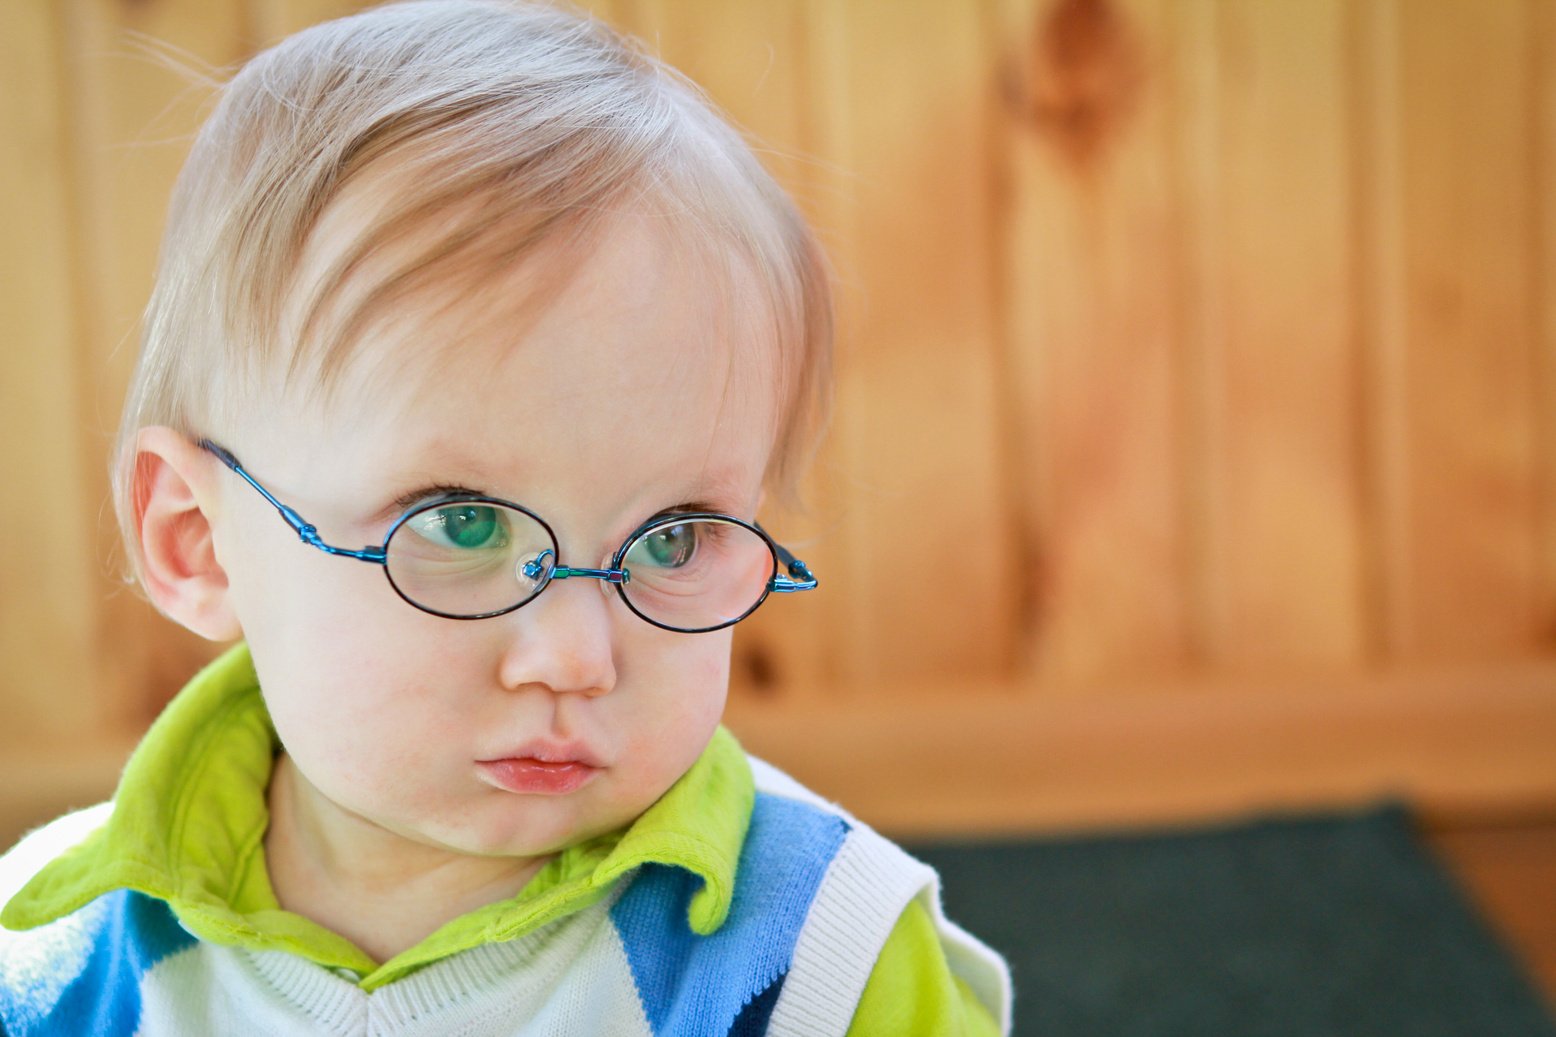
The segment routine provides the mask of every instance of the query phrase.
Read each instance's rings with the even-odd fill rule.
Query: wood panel
[[[1351,327],[1350,202],[1345,124],[1335,116],[1346,106],[1343,2],[1316,0],[1302,4],[1217,4],[1212,21],[1216,90],[1205,143],[1212,147],[1213,182],[1201,188],[1196,233],[1212,237],[1201,253],[1211,264],[1201,272],[1217,305],[1204,319],[1206,384],[1199,398],[1215,411],[1206,459],[1216,507],[1210,652],[1217,667],[1239,671],[1308,668],[1338,669],[1361,662],[1364,600],[1360,584],[1361,517],[1357,505],[1358,413]]]
[[[1183,592],[1189,582],[1177,299],[1181,247],[1171,186],[1173,73],[1166,32],[1169,4],[1145,1],[1119,5],[1008,3],[1001,8],[1000,78],[1005,104],[1001,150],[1003,218],[996,223],[1002,325],[1002,383],[1008,420],[1005,453],[1020,539],[1011,559],[1018,571],[1017,635],[1022,638],[1020,669],[1057,684],[1178,669],[1189,661],[1192,600]]]
[[[81,480],[96,523],[95,600],[100,603],[100,623],[91,641],[76,648],[98,661],[94,683],[100,690],[99,707],[125,722],[142,723],[156,712],[180,679],[213,654],[213,647],[160,618],[143,598],[120,581],[124,563],[108,493],[108,458],[125,388],[139,344],[139,321],[150,293],[171,188],[194,133],[206,113],[219,67],[236,63],[252,49],[252,25],[244,5],[186,0],[130,5],[104,0],[74,0],[61,8],[68,37],[70,74],[67,91],[73,114],[72,152],[79,171],[71,204],[86,228],[73,276],[83,288],[77,315],[83,329],[82,383],[78,399],[94,459]]]
[[[87,725],[93,716],[95,674],[90,655],[81,650],[94,641],[98,593],[92,532],[95,505],[89,489],[79,387],[78,326],[73,318],[80,298],[72,278],[77,237],[71,215],[72,165],[63,90],[62,31],[50,5],[24,2],[0,9],[0,133],[0,149],[0,282],[6,289],[7,348],[0,351],[0,439],[8,446],[0,455],[0,575],[0,684],[7,692],[4,722],[14,730],[61,733]]]
[[[1556,648],[1556,257],[1556,12],[1542,0],[1269,0],[994,0],[964,5],[876,0],[597,0],[592,10],[648,38],[756,135],[834,253],[840,309],[838,412],[800,510],[764,515],[823,575],[821,594],[775,601],[736,640],[736,705],[760,745],[826,786],[845,762],[903,768],[906,783],[863,791],[862,805],[886,818],[955,818],[952,795],[914,785],[915,752],[943,728],[963,758],[934,761],[973,818],[1041,826],[1352,794],[1393,773],[1436,802],[1478,804],[1551,792],[1532,756],[1556,682],[1540,665]],[[25,447],[0,454],[0,745],[59,746],[56,736],[89,728],[107,744],[140,725],[211,649],[168,624],[112,580],[105,459],[153,270],[167,194],[209,92],[147,51],[199,66],[231,64],[291,30],[362,6],[353,0],[34,0],[5,7],[0,166],[6,236],[0,294],[17,347],[0,354],[0,434]],[[1511,700],[1472,681],[1395,683],[1449,662],[1491,679],[1520,659],[1534,667]],[[1156,762],[1106,773],[1091,746]],[[1467,758],[1443,747],[1463,731],[1481,740]],[[1300,734],[1288,755],[1273,731],[1283,723]],[[979,799],[992,767],[1010,787]],[[21,500],[57,503],[45,519]],[[1496,763],[1498,739],[1521,767]]]
[[[1411,657],[1468,657],[1515,652],[1534,643],[1543,617],[1535,616],[1537,511],[1535,360],[1532,335],[1531,260],[1539,224],[1531,220],[1531,66],[1529,5],[1505,2],[1473,5],[1442,3],[1396,7],[1398,84],[1392,93],[1398,130],[1397,191],[1401,208],[1402,327],[1407,345],[1404,368],[1407,511],[1404,528],[1394,531],[1408,545],[1403,653]]]
[[[315,24],[354,13],[370,5],[362,0],[252,0],[250,20],[255,48],[273,45],[286,36]]]
[[[1536,308],[1533,348],[1538,436],[1536,482],[1538,491],[1539,545],[1539,590],[1536,607],[1536,647],[1543,651],[1556,647],[1556,541],[1556,199],[1551,198],[1551,188],[1556,182],[1556,9],[1549,3],[1529,0],[1530,119],[1529,222],[1535,234],[1531,266],[1530,291]],[[1556,977],[1556,955],[1552,955],[1552,975]]]
[[[1218,820],[1271,812],[1351,806],[1386,799],[1406,800],[1436,821],[1470,822],[1548,811],[1556,799],[1556,663],[1545,661],[1411,668],[1379,675],[1282,678],[1187,677],[1169,681],[1111,682],[1070,695],[1042,694],[1004,681],[976,688],[957,678],[892,684],[893,708],[880,709],[870,695],[830,696],[803,711],[745,699],[732,702],[728,723],[750,752],[780,763],[807,785],[885,830],[901,835],[1090,829]]]
[[[1350,138],[1352,191],[1357,205],[1350,266],[1355,284],[1352,300],[1362,410],[1359,505],[1365,516],[1365,551],[1361,567],[1365,597],[1364,630],[1368,657],[1375,661],[1406,657],[1409,640],[1409,567],[1407,460],[1406,342],[1403,315],[1402,209],[1396,189],[1400,176],[1400,129],[1393,120],[1399,105],[1397,9],[1391,4],[1352,5],[1350,18],[1349,75],[1355,91],[1347,115]]]
[[[811,32],[818,41],[816,153],[853,177],[844,226],[837,229],[836,261],[842,280],[837,405],[827,474],[837,483],[840,551],[833,553],[834,585],[848,597],[830,633],[833,674],[844,688],[929,672],[994,674],[1010,667],[1012,586],[996,377],[990,234],[993,212],[986,158],[992,132],[994,92],[980,11],[967,4],[861,2],[812,6]]]

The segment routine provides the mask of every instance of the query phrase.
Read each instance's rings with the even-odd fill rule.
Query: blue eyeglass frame
[[[554,558],[559,550],[555,533],[546,521],[526,507],[504,499],[472,494],[451,494],[427,500],[408,509],[389,528],[381,545],[354,550],[330,545],[320,537],[315,526],[290,507],[280,502],[244,468],[235,455],[210,439],[200,439],[198,445],[208,451],[266,499],[297,534],[302,542],[325,553],[380,565],[392,589],[405,602],[420,611],[447,619],[470,620],[489,618],[513,612],[536,599],[554,580],[578,577],[597,579],[613,586],[628,609],[646,622],[665,630],[687,633],[709,632],[731,626],[752,614],[772,593],[795,593],[815,589],[819,583],[806,564],[777,542],[758,524],[729,515],[709,512],[681,513],[653,518],[634,530],[614,553],[607,569],[555,566],[533,594],[506,608],[470,616],[441,612],[414,601],[401,590],[387,569],[387,546],[400,527],[413,516],[429,509],[456,503],[489,504],[514,509],[532,518],[545,530],[552,543]],[[738,525],[759,535],[771,551],[775,566],[762,595],[742,615],[709,627],[689,629],[664,624],[642,613],[627,596],[622,586],[630,582],[630,572],[620,564],[639,538],[657,529],[692,520],[717,520]],[[527,570],[538,563],[538,559],[526,566],[526,576],[537,576]],[[780,563],[788,572],[788,577],[777,573]]]

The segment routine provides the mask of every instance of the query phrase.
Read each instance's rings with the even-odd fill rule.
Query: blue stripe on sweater
[[[825,871],[848,833],[847,823],[835,815],[803,803],[758,793],[741,855],[728,919],[718,931],[705,937],[692,933],[687,922],[688,906],[701,881],[683,869],[657,865],[645,866],[610,914],[626,951],[643,1008],[654,1034],[681,1037],[725,1037],[739,1021],[740,1034],[761,1034],[791,962],[794,946]]]
[[[90,947],[81,970],[67,981],[42,1013],[34,1000],[27,1017],[11,1014],[11,1009],[23,1007],[21,999],[27,993],[18,989],[0,990],[0,1028],[14,1037],[46,1037],[90,1034],[94,1037],[111,1037],[134,1034],[141,1016],[141,985],[143,977],[157,962],[197,942],[183,929],[165,903],[133,891],[121,890],[108,894],[82,911],[88,923],[75,930],[83,949]],[[59,967],[61,948],[47,946],[41,930],[37,950],[39,963]],[[59,922],[46,928],[54,931]]]

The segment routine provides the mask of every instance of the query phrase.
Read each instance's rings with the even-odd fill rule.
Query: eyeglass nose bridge
[[[553,580],[581,577],[598,579],[613,585],[624,585],[630,583],[630,571],[624,568],[598,569],[555,566],[555,553],[549,547],[519,566],[520,572],[525,578],[538,582],[537,593]]]

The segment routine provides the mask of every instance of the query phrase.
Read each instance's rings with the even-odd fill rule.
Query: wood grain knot
[[[1008,64],[1004,82],[1005,99],[1017,118],[1058,149],[1073,164],[1087,168],[1095,164],[1132,113],[1146,77],[1143,50],[1137,36],[1110,0],[1060,0],[1036,22],[1026,52]]]
[[[770,648],[753,638],[746,641],[736,652],[735,665],[745,676],[744,686],[756,697],[769,698],[777,693],[781,682],[777,666]]]

